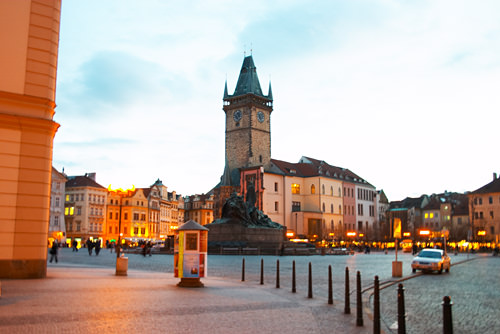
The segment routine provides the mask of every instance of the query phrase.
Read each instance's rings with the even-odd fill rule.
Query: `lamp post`
[[[116,250],[117,259],[116,264],[116,275],[121,276],[126,276],[127,274],[128,262],[128,258],[121,258],[121,240],[122,232],[121,228],[122,212],[122,201],[123,197],[128,197],[131,193],[135,191],[135,187],[134,187],[124,190],[122,188],[114,189],[113,190],[109,184],[108,191],[113,193],[119,196],[120,200],[119,201],[119,209],[118,232],[118,238],[115,250]]]

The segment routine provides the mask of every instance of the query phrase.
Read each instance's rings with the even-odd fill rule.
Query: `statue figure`
[[[213,224],[219,224],[223,223],[234,224],[242,224],[248,227],[259,227],[283,229],[283,226],[274,222],[266,215],[255,207],[255,190],[252,183],[251,189],[249,186],[250,192],[253,190],[253,194],[247,192],[247,202],[243,201],[243,197],[237,195],[234,191],[226,201],[222,209],[221,218],[213,222]]]

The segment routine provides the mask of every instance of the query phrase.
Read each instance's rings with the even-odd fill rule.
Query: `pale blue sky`
[[[55,120],[61,124],[54,141],[54,166],[72,176],[94,171],[101,185],[148,187],[159,177],[165,185],[183,195],[207,192],[218,183],[224,167],[224,116],[222,101],[225,79],[231,94],[234,90],[244,55],[252,52],[264,94],[271,79],[274,101],[271,125],[272,158],[298,163],[301,155],[323,160],[332,165],[348,168],[387,194],[390,200],[439,192],[474,190],[491,181],[493,172],[500,172],[500,156],[496,150],[500,113],[500,1],[406,1],[384,0],[304,1],[201,1],[63,0],[62,9]]]

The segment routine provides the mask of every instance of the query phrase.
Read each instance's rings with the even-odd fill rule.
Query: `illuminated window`
[[[434,213],[430,213],[429,217],[430,219],[434,218]]]
[[[65,210],[65,214],[66,216],[69,215],[69,207],[66,207]]]
[[[292,184],[292,194],[300,194],[300,185],[298,184]]]
[[[315,194],[315,185],[313,185],[315,184],[311,185],[311,194]]]
[[[429,216],[429,214],[427,213],[426,214],[425,212],[424,217],[426,220]]]
[[[65,196],[65,201],[68,202],[70,198],[69,194]]]

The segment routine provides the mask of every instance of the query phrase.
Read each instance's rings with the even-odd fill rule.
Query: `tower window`
[[[315,185],[313,185],[315,184],[311,185],[311,194],[315,194]]]
[[[259,161],[261,164],[263,160],[262,155],[259,155]]]
[[[290,185],[292,186],[292,194],[300,194],[300,185],[298,184],[294,184]]]

